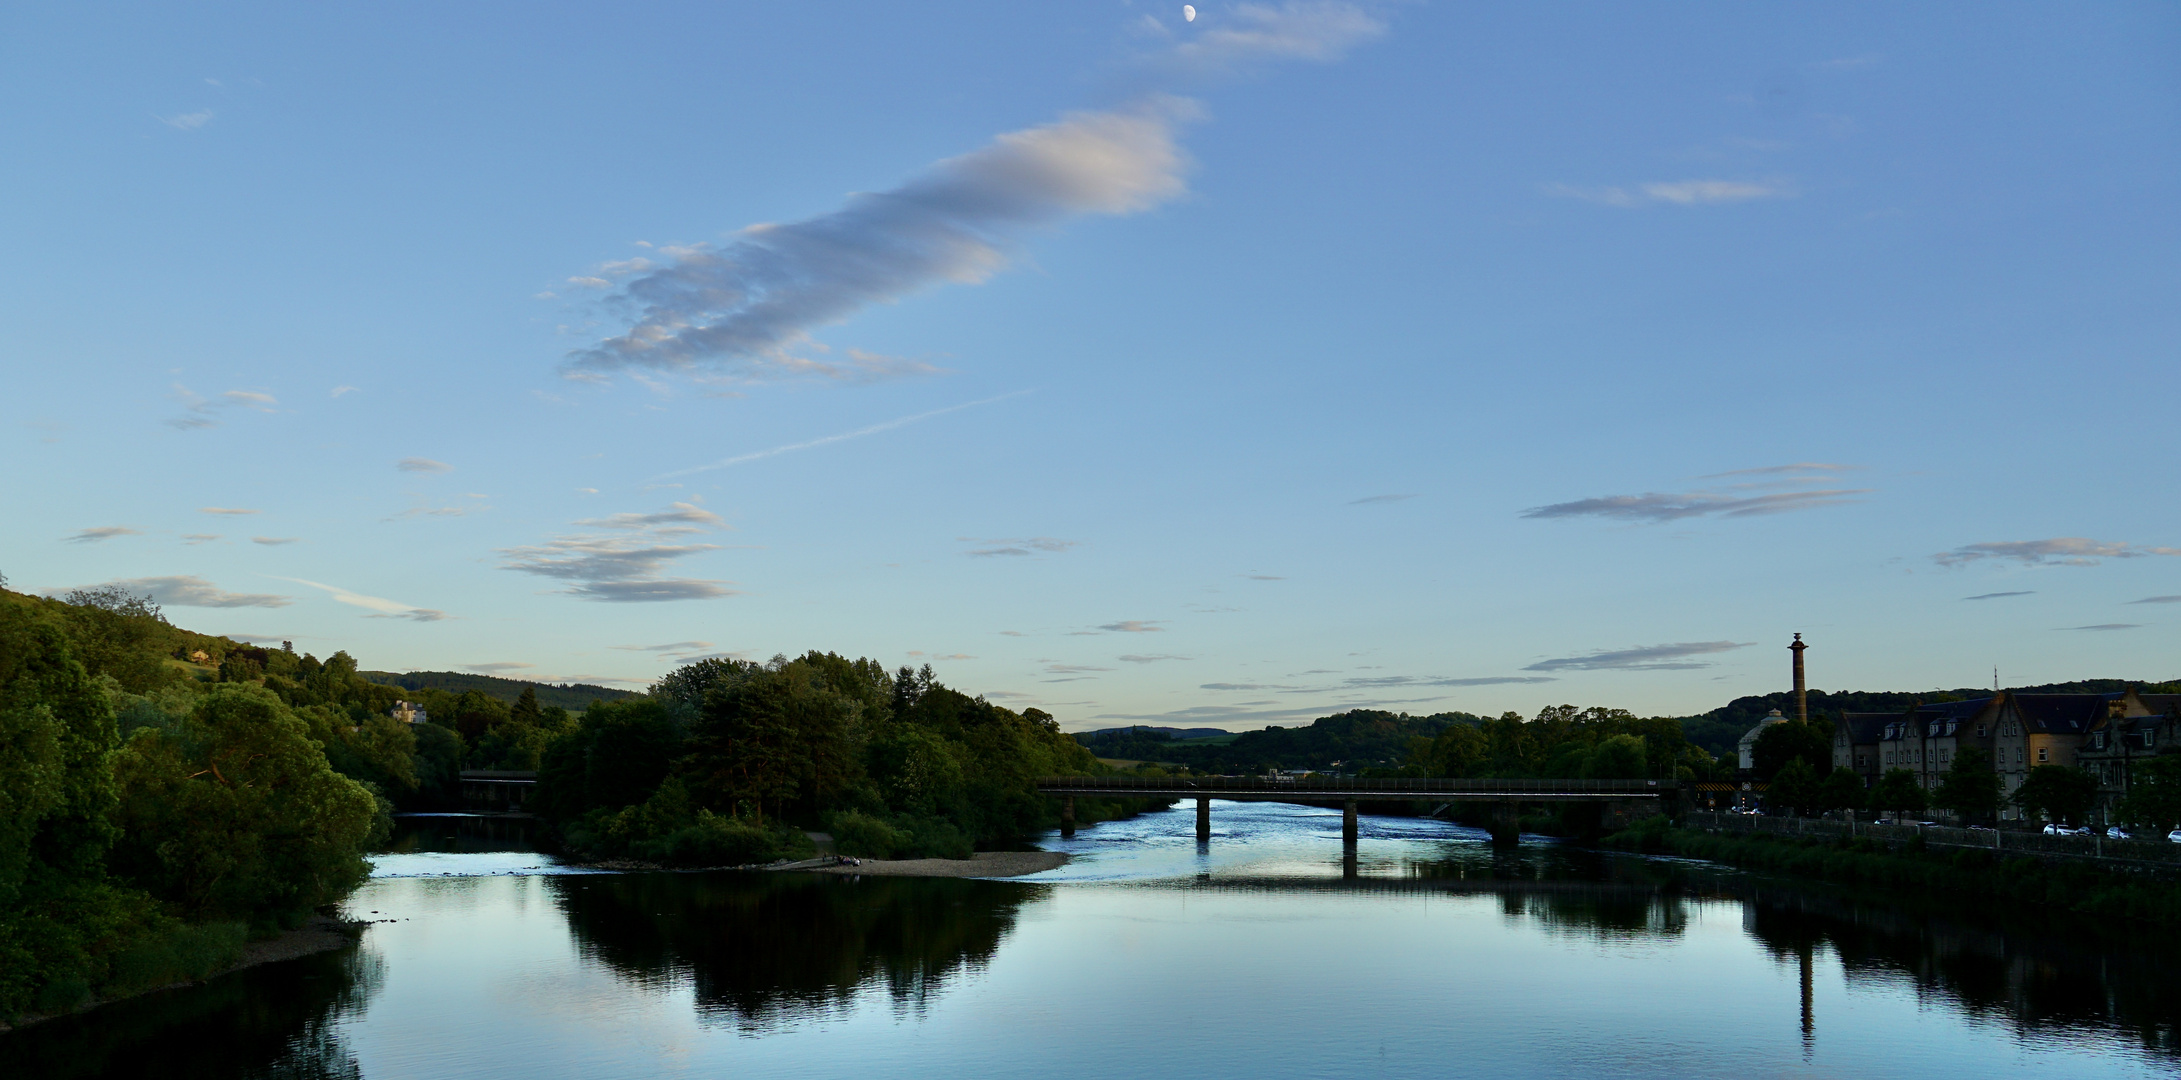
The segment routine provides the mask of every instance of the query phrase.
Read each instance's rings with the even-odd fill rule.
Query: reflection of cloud
[[[588,599],[609,602],[658,602],[726,597],[735,594],[718,580],[662,577],[671,562],[718,548],[716,544],[661,541],[711,528],[725,528],[724,521],[690,503],[676,502],[666,510],[648,514],[625,513],[577,522],[581,525],[618,530],[617,535],[575,534],[556,537],[541,544],[499,550],[507,559],[502,568],[571,582],[567,593]]]
[[[1965,597],[1961,598],[1966,601],[1977,601],[2027,595],[2032,595],[2035,590],[2024,590],[2020,591],[2007,591],[1995,592]]]
[[[1126,620],[1118,622],[1100,625],[1098,629],[1107,631],[1133,633],[1160,632],[1166,628],[1158,624],[1164,620]]]
[[[397,470],[407,472],[433,474],[441,474],[453,471],[453,466],[436,460],[418,457],[410,457],[399,460],[396,465]]]
[[[1814,488],[1808,485],[1836,482],[1838,473],[1854,467],[1814,462],[1731,471],[1706,477],[1713,480],[1734,477],[1751,478],[1723,486],[1680,493],[1650,493],[1605,496],[1535,507],[1521,513],[1521,517],[1542,519],[1592,516],[1655,523],[1705,516],[1744,517],[1788,512],[1840,504],[1870,489]]]
[[[100,541],[120,536],[135,535],[143,535],[139,530],[122,526],[106,526],[85,529],[65,538],[63,542],[78,543],[88,543]]]
[[[2145,547],[2119,542],[2100,541],[2077,537],[2063,537],[2032,541],[1975,543],[1932,556],[1933,560],[1943,566],[1960,566],[1986,559],[2010,560],[2028,565],[2091,566],[2110,559],[2181,555],[2181,549],[2166,547]]]
[[[340,587],[297,578],[278,578],[325,591],[337,602],[366,609],[374,613],[371,617],[384,618],[402,618],[422,622],[435,622],[449,618],[443,611],[421,608],[384,598],[355,593]]]
[[[1614,651],[1598,652],[1581,656],[1551,659],[1528,665],[1522,671],[1612,670],[1689,670],[1712,666],[1707,662],[1691,662],[1686,658],[1734,650],[1751,644],[1724,641],[1654,645]]]
[[[226,608],[248,607],[271,608],[285,607],[293,603],[289,597],[270,594],[250,594],[225,591],[201,577],[189,575],[124,579],[106,582],[105,586],[118,587],[131,594],[146,595],[161,605],[189,607]]]

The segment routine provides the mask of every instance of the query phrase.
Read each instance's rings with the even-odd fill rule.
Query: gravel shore
[[[859,865],[837,865],[800,868],[810,872],[843,875],[978,878],[1011,877],[1047,871],[1065,864],[1071,857],[1064,853],[1044,851],[1023,851],[1019,852],[978,852],[969,860],[931,859],[897,860],[862,859]]]

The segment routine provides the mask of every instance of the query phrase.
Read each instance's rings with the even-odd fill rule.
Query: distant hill
[[[1185,741],[1226,736],[1236,734],[1225,729],[1210,727],[1198,727],[1186,728],[1155,726],[1133,726],[1108,728],[1076,733],[1075,737],[1080,741],[1099,740],[1130,732],[1156,732],[1167,736],[1173,741]]]
[[[638,696],[635,692],[579,683],[558,685],[476,674],[441,671],[398,673],[361,670],[360,675],[369,681],[411,690],[436,689],[455,694],[475,690],[511,704],[517,700],[526,687],[534,688],[540,707],[556,706],[580,713],[594,700],[615,700]]]

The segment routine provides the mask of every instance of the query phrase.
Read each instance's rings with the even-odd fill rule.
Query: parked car
[[[2169,832],[2167,838],[2170,842],[2181,843],[2181,829],[2176,829]]]
[[[2116,825],[2109,827],[2106,831],[2107,838],[2116,839],[2133,839],[2134,837],[2131,832],[2121,826]]]
[[[2087,828],[2072,828],[2068,826],[2054,823],[2046,825],[2043,830],[2045,835],[2071,836],[2076,835],[2086,835],[2091,831]]]

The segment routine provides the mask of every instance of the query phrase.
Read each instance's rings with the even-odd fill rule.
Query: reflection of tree
[[[184,991],[155,993],[0,1036],[0,1058],[8,1061],[7,1075],[72,1080],[100,1077],[154,1077],[193,1080],[352,1078],[362,1075],[356,1058],[338,1036],[338,1023],[361,1012],[382,981],[378,956],[351,948],[336,952],[244,970]]]
[[[2007,926],[1945,912],[1913,911],[1873,902],[1875,897],[1855,899],[1767,884],[1751,887],[1745,901],[1745,926],[1776,957],[1786,962],[1823,944],[1839,957],[1850,983],[1909,982],[1920,995],[1947,1003],[1969,1014],[2043,1032],[2124,1030],[2138,1036],[2144,1046],[2170,1053],[2181,1052],[2174,1033],[2181,1028],[2181,988],[2170,978],[2171,948],[2087,938],[2084,926],[2037,921]]]
[[[548,882],[587,956],[603,961],[626,979],[653,987],[691,980],[700,1013],[754,1032],[847,1006],[861,989],[882,982],[897,1007],[917,1010],[952,977],[985,964],[1012,927],[1018,906],[1043,894],[1043,887],[970,880],[872,879],[851,880],[819,875],[635,874],[556,877]]]

